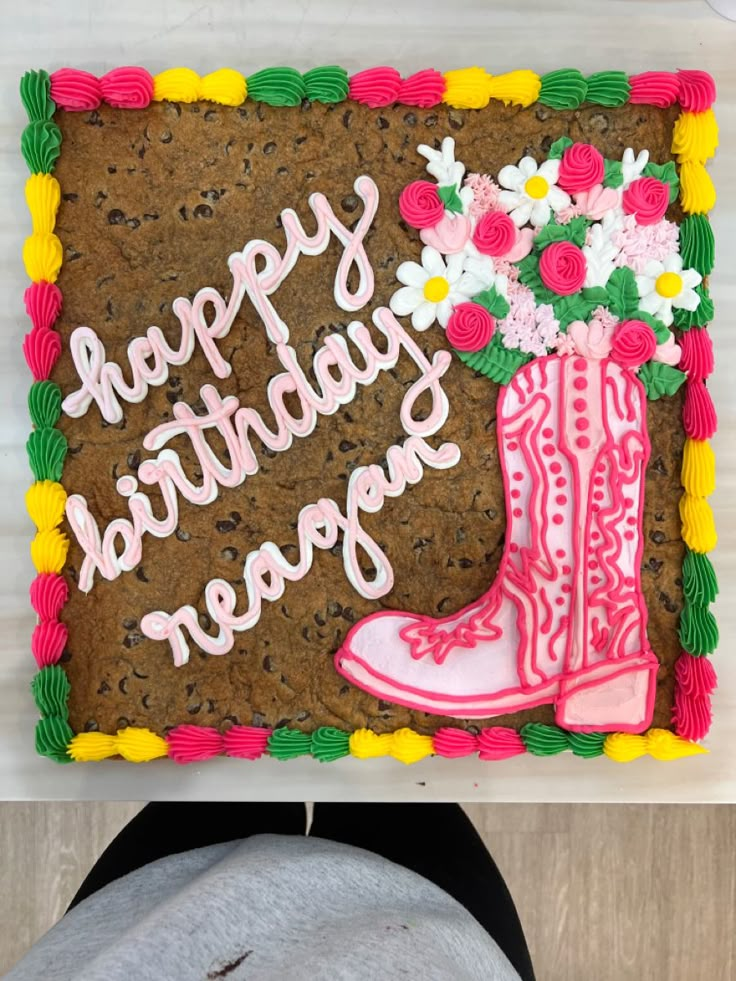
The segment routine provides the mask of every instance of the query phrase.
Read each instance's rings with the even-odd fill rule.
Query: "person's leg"
[[[110,882],[160,858],[192,849],[266,833],[300,835],[306,832],[306,811],[303,803],[164,802],[147,804],[119,833],[102,854],[80,887],[70,905],[70,909]]]
[[[524,981],[534,981],[533,967],[521,924],[511,896],[501,874],[471,822],[457,804],[330,804],[316,803],[310,834],[364,848],[412,870],[435,883],[461,903],[481,924],[496,941]]]

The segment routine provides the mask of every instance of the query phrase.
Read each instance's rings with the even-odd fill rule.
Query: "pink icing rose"
[[[463,250],[470,237],[470,218],[456,213],[444,212],[443,216],[437,224],[431,227],[421,228],[420,233],[420,238],[426,245],[430,245],[445,255],[453,254]]]
[[[669,204],[669,198],[670,194],[669,185],[653,177],[643,177],[632,182],[624,192],[622,202],[624,211],[628,214],[634,214],[639,225],[650,225],[659,221],[663,218]]]
[[[682,352],[680,346],[676,345],[674,336],[671,332],[668,338],[663,344],[658,344],[656,348],[653,360],[675,367],[680,363]]]
[[[564,151],[561,161],[558,179],[559,186],[569,193],[577,193],[589,190],[593,186],[602,182],[605,170],[603,157],[599,151],[590,144],[580,143],[574,143]]]
[[[467,302],[456,305],[449,319],[446,331],[448,340],[452,346],[461,351],[478,351],[485,347],[490,341],[495,327],[495,319],[486,308],[477,303]]]
[[[492,211],[485,214],[479,219],[473,234],[473,242],[479,252],[494,257],[501,257],[510,252],[516,241],[516,227],[513,221],[507,214],[497,211]]]
[[[559,295],[569,295],[578,291],[584,284],[586,273],[586,261],[582,250],[569,241],[553,243],[545,248],[540,258],[539,271],[542,281],[546,287]]]
[[[601,183],[593,185],[589,190],[577,193],[575,205],[579,213],[593,220],[600,220],[604,215],[618,205],[618,192],[613,188],[604,188]]]
[[[399,209],[402,217],[406,223],[415,228],[420,229],[436,226],[444,216],[444,205],[439,196],[436,185],[428,181],[419,180],[411,183],[402,190],[399,199]]]
[[[655,353],[657,345],[655,333],[650,326],[641,320],[627,320],[619,323],[614,333],[611,357],[623,367],[636,368],[652,358]]]
[[[601,360],[605,358],[611,353],[614,329],[594,319],[588,325],[581,321],[574,321],[568,326],[567,335],[574,345],[575,352],[584,357],[594,360]],[[564,353],[572,353],[565,349]]]

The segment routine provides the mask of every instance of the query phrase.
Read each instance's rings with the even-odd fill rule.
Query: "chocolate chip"
[[[97,694],[103,695],[111,691],[111,688],[104,679],[97,690]]]
[[[408,112],[403,116],[403,121],[406,125],[411,126],[415,126],[417,122],[417,118],[414,112]]]
[[[348,213],[354,213],[360,204],[360,199],[354,194],[350,194],[343,198],[341,202],[341,208]]]
[[[129,649],[139,645],[145,639],[143,634],[138,631],[131,631],[123,638],[123,646]]]
[[[234,522],[227,520],[220,520],[222,521],[217,521],[215,526],[217,531],[221,533],[230,533],[235,531],[236,527]]]
[[[268,141],[263,147],[263,151],[262,151],[264,155],[271,155],[276,151],[277,147],[276,143],[272,141]]]
[[[175,531],[175,535],[178,540],[184,542],[188,542],[191,538],[191,534],[177,527]]]
[[[131,470],[136,471],[139,469],[141,461],[141,455],[139,450],[135,450],[135,451],[127,456],[127,465]]]
[[[136,570],[136,576],[138,580],[146,583],[150,582],[146,575],[143,566],[139,566]]]
[[[117,224],[125,224],[125,215],[121,210],[117,209],[113,209],[107,213],[108,223],[112,225]]]
[[[127,695],[128,693],[128,677],[124,677],[119,680],[118,685],[119,690],[122,694]]]
[[[346,439],[345,439],[340,442],[338,447],[339,451],[343,453],[348,452],[356,448],[356,444]]]
[[[347,110],[342,117],[342,123],[345,128],[348,129],[350,128],[353,114],[352,110]]]
[[[193,216],[196,218],[205,218],[207,219],[213,217],[213,209],[209,205],[205,204],[198,204],[193,210]]]
[[[650,537],[651,541],[658,545],[665,543],[666,538],[665,534],[661,531],[654,531],[650,533]]]
[[[228,547],[221,550],[220,556],[227,561],[233,561],[237,560],[239,554],[237,549],[233,547]]]

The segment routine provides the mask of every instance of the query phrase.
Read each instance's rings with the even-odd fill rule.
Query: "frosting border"
[[[308,735],[287,727],[271,730],[237,725],[222,735],[216,729],[187,725],[174,727],[165,739],[144,728],[129,727],[112,736],[95,732],[74,734],[68,722],[69,683],[61,664],[68,632],[60,617],[68,590],[62,575],[70,541],[60,528],[67,496],[62,481],[67,442],[56,426],[62,394],[49,377],[62,349],[54,327],[63,299],[55,282],[63,262],[63,248],[54,230],[61,192],[53,171],[61,150],[61,132],[53,120],[55,110],[92,111],[104,102],[116,108],[139,110],[154,101],[190,102],[201,101],[236,107],[248,99],[276,106],[297,106],[304,100],[334,104],[350,99],[375,109],[396,103],[426,108],[443,103],[459,109],[483,109],[492,100],[525,107],[537,101],[554,110],[575,108],[585,102],[611,107],[627,104],[680,105],[671,143],[680,178],[680,204],[694,230],[693,240],[711,242],[711,249],[693,246],[693,265],[705,278],[703,308],[712,311],[707,282],[712,266],[712,234],[707,216],[717,197],[705,164],[718,145],[718,127],[711,107],[716,97],[714,79],[705,71],[647,72],[629,76],[619,71],[600,71],[586,77],[575,69],[561,69],[540,75],[525,69],[494,75],[477,66],[444,72],[429,68],[404,78],[394,67],[378,66],[351,75],[339,66],[318,66],[303,74],[289,67],[266,68],[248,76],[226,67],[202,76],[188,68],[172,68],[153,76],[142,67],[122,66],[100,77],[72,68],[27,71],[20,81],[20,97],[29,119],[21,137],[21,152],[30,171],[25,193],[33,228],[23,247],[23,263],[30,282],[24,297],[32,328],[23,340],[23,353],[33,378],[28,403],[33,428],[26,445],[34,480],[26,495],[26,508],[36,528],[30,551],[37,575],[31,586],[31,603],[38,617],[30,647],[39,669],[30,685],[39,714],[35,738],[37,752],[58,762],[101,760],[115,755],[136,763],[167,756],[182,764],[221,755],[253,759],[265,754],[284,760],[307,754],[325,763],[348,755],[362,759],[388,755],[409,764],[432,754],[452,758],[477,754],[481,760],[497,760],[527,752],[544,757],[568,750],[585,758],[602,755],[621,763],[646,755],[665,761],[708,751],[697,744],[710,730],[715,673],[708,658],[717,645],[718,630],[710,608],[719,588],[708,555],[718,541],[708,498],[715,486],[714,460],[709,441],[716,431],[716,415],[706,382],[714,364],[707,324],[687,321],[675,326],[694,338],[682,417],[686,436],[680,508],[685,555],[680,636],[682,652],[675,665],[674,732],[654,728],[641,735],[571,733],[554,726],[529,723],[519,731],[497,726],[473,732],[447,727],[428,737],[407,728],[380,735],[364,728],[351,733],[325,726]]]

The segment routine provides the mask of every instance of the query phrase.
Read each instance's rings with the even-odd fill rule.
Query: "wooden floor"
[[[736,808],[727,806],[569,805],[499,805],[467,805],[468,810],[505,876],[518,907],[531,948],[539,981],[626,981],[643,977],[650,981],[730,981],[736,978],[736,956],[733,927],[736,917]],[[137,803],[0,803],[1,906],[0,975],[63,913],[76,888],[105,845],[139,808]]]

